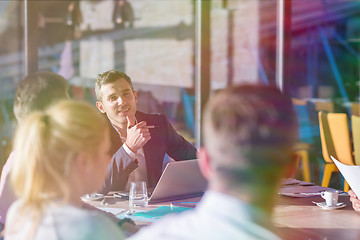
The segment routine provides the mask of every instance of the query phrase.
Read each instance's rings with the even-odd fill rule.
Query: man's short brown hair
[[[211,98],[205,108],[203,119],[203,132],[204,144],[210,157],[211,164],[218,176],[224,180],[235,184],[250,181],[256,181],[267,178],[272,174],[272,169],[281,169],[292,160],[289,156],[296,138],[296,120],[294,111],[292,105],[291,98],[281,93],[281,91],[275,87],[263,85],[251,85],[241,85],[221,90]]]
[[[102,100],[101,87],[106,84],[112,83],[120,79],[125,79],[128,83],[130,86],[132,90],[134,90],[132,82],[130,78],[126,73],[115,70],[110,70],[98,75],[95,86],[95,91],[97,98],[97,100],[101,102]]]

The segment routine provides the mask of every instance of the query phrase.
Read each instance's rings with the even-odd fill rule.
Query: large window
[[[24,77],[24,25],[31,31],[28,35],[33,45],[29,51],[35,49],[36,69],[56,72],[64,76],[71,85],[71,94],[73,98],[95,102],[94,84],[98,74],[110,69],[124,71],[131,77],[140,96],[138,106],[141,111],[163,113],[168,117],[178,132],[198,146],[200,142],[197,137],[201,122],[194,119],[201,114],[201,109],[194,106],[202,105],[214,91],[232,85],[245,82],[278,85],[279,81],[279,56],[283,69],[281,76],[283,89],[294,98],[294,105],[302,105],[299,117],[299,141],[311,144],[311,167],[318,184],[321,176],[322,161],[317,115],[318,110],[359,114],[360,86],[359,50],[360,42],[359,20],[360,5],[359,1],[333,0],[264,1],[256,0],[214,0],[210,1],[190,0],[120,0],[76,1],[54,0],[50,1],[26,1],[30,23],[24,15],[25,1],[0,1],[0,92],[1,114],[0,118],[1,162],[5,160],[10,148],[13,121],[12,101],[17,82]],[[279,45],[279,29],[284,31],[283,45]],[[278,12],[285,3],[284,17]]]
[[[37,69],[43,71],[54,71],[64,76],[71,85],[71,97],[78,99],[84,99],[92,103],[96,101],[94,94],[94,84],[98,74],[110,69],[115,69],[126,72],[133,80],[135,88],[139,93],[139,110],[147,112],[158,112],[166,115],[179,133],[195,144],[195,130],[200,128],[194,118],[202,111],[195,111],[195,102],[200,100],[196,92],[196,80],[202,90],[209,91],[208,96],[214,90],[242,82],[261,82],[275,85],[275,77],[276,1],[256,1],[252,0],[232,1],[154,0],[136,0],[68,1],[27,1],[27,5],[20,1],[9,1],[2,7],[7,13],[5,29],[16,29],[13,42],[5,33],[1,34],[9,43],[18,47],[9,52],[2,52],[0,57],[11,62],[12,54],[18,58],[11,66],[17,69],[7,80],[1,76],[0,82],[4,84],[8,81],[12,88],[5,91],[12,95],[17,82],[24,76],[23,63],[23,32],[24,10],[27,9],[30,44],[30,51],[36,49]],[[210,75],[196,79],[196,72],[200,66],[196,65],[197,52],[198,48],[209,49],[209,55],[201,62]],[[196,24],[199,14],[209,14],[209,19],[199,23],[201,27],[201,41],[197,43]],[[7,112],[11,115],[11,95]],[[208,41],[209,45],[198,46]],[[2,133],[3,140],[12,136],[7,137]],[[9,21],[11,16],[17,21]],[[263,14],[265,10],[271,14]]]
[[[13,97],[16,87],[17,81],[23,77],[23,60],[24,58],[22,53],[23,45],[23,26],[21,19],[22,5],[20,1],[0,1],[0,60],[0,166],[2,166],[7,156],[11,150],[11,140],[13,133],[13,125],[12,125],[14,118],[12,110],[13,101]]]
[[[294,106],[298,113],[299,125],[299,140],[304,143],[309,144],[310,162],[312,180],[320,184],[323,174],[324,158],[321,146],[325,141],[321,142],[320,135],[318,112],[346,113],[349,121],[349,128],[351,132],[351,115],[359,115],[360,105],[359,75],[360,71],[359,64],[359,21],[360,3],[356,1],[336,1],[291,1],[291,22],[288,31],[290,50],[285,64],[286,70],[284,77],[285,90],[289,92],[294,100]],[[342,188],[339,181],[334,181],[332,187]]]

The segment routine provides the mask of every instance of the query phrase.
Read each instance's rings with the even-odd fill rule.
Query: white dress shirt
[[[131,237],[130,240],[143,239],[179,239],[183,240],[190,239],[212,239],[227,240],[231,239],[238,240],[240,239],[253,240],[265,239],[270,240],[279,240],[280,238],[268,229],[263,226],[264,223],[271,226],[269,218],[265,214],[242,202],[238,199],[234,197],[217,192],[208,190],[205,194],[198,206],[194,210],[190,210],[180,214],[168,216],[161,220],[147,227],[143,227],[139,232]],[[261,225],[255,222],[260,219],[263,223]]]
[[[121,135],[120,131],[112,124],[113,128],[117,131],[123,143],[122,147],[130,158],[133,161],[137,160],[138,162],[138,166],[134,171],[129,174],[129,178],[125,188],[126,191],[129,191],[130,187],[130,183],[133,181],[145,181],[147,184],[147,173],[146,162],[144,154],[143,148],[140,148],[136,153],[132,152],[126,144],[125,145],[126,138],[122,136]],[[136,122],[137,124],[137,119]]]
[[[130,183],[133,181],[143,181],[147,182],[147,175],[146,162],[144,154],[143,148],[140,148],[137,152],[137,153],[132,152],[125,143],[126,139],[126,138],[121,137],[122,142],[124,142],[123,147],[125,151],[133,161],[137,160],[138,162],[138,166],[134,171],[129,174],[129,178],[126,187],[127,192],[130,188]]]

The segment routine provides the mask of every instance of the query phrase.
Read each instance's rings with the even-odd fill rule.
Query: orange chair
[[[331,176],[333,172],[337,172],[338,170],[333,162],[330,158],[330,155],[334,156],[338,160],[347,165],[354,165],[354,161],[352,155],[352,150],[347,115],[343,113],[326,113],[319,111],[319,121],[321,141],[323,157],[326,163],[323,177],[322,186],[328,187]],[[349,186],[345,180],[344,187],[344,191],[349,191]]]
[[[354,116],[353,114],[352,119],[352,132],[353,136],[354,154],[355,164],[358,165],[360,165],[360,116]]]

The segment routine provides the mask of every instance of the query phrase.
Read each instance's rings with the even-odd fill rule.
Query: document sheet
[[[331,158],[334,162],[341,173],[345,179],[348,183],[350,187],[355,193],[359,198],[360,196],[360,166],[356,165],[346,165],[335,159],[332,155]]]

